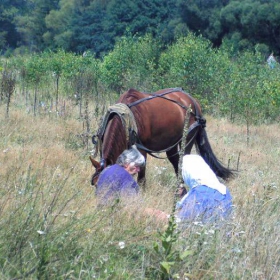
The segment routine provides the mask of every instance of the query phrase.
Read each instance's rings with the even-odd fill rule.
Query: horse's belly
[[[147,148],[156,151],[160,151],[166,149],[175,144],[181,139],[183,130],[183,126],[182,125],[178,125],[172,124],[173,125],[165,126],[161,126],[153,127],[147,130],[140,135],[139,135],[142,142]]]

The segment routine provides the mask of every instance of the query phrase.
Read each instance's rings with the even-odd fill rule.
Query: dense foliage
[[[86,52],[81,55],[62,50],[54,51],[47,51],[30,56],[14,56],[6,60],[0,60],[1,81],[2,79],[1,96],[2,100],[6,102],[5,96],[10,95],[3,85],[7,84],[8,72],[16,76],[16,83],[26,97],[26,100],[30,99],[34,113],[38,104],[52,102],[56,107],[61,96],[80,99],[85,95],[96,100],[96,113],[102,113],[104,103],[99,104],[99,98],[112,98],[110,102],[115,102],[118,95],[131,88],[149,92],[165,88],[182,87],[199,100],[205,113],[210,113],[217,116],[224,116],[233,121],[246,121],[248,125],[265,121],[270,122],[279,119],[279,111],[280,101],[279,97],[280,83],[279,63],[272,70],[266,62],[266,58],[257,49],[253,52],[247,51],[233,56],[227,48],[213,49],[210,41],[190,33],[187,37],[181,37],[173,43],[163,47],[158,40],[149,35],[140,38],[131,36],[123,37],[118,41],[113,49],[101,58],[96,58],[91,52]],[[53,89],[46,92],[37,92],[42,85],[53,85]]]
[[[90,51],[98,56],[104,55],[113,48],[118,39],[123,36],[129,34],[141,36],[148,33],[164,44],[173,42],[180,36],[186,36],[190,31],[201,35],[210,40],[212,45],[216,47],[223,45],[230,46],[233,51],[253,49],[257,44],[260,51],[266,55],[273,51],[277,55],[279,55],[280,43],[279,38],[280,26],[280,5],[278,0],[210,0],[206,1],[196,0],[162,0],[144,1],[137,0],[133,1],[123,0],[41,0],[3,0],[0,4],[0,48],[2,54],[16,50],[19,52],[53,50],[60,48],[73,52],[79,52]]]

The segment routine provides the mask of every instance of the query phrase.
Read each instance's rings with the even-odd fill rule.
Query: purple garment
[[[138,194],[139,187],[132,176],[121,166],[117,164],[113,164],[115,165],[109,166],[102,171],[99,177],[97,184],[96,193],[97,197],[101,198],[101,203],[106,203],[110,200],[119,198],[125,196],[132,196]]]

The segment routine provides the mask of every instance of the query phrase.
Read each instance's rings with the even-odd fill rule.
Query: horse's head
[[[95,172],[92,176],[91,181],[91,185],[96,185],[100,174],[104,168],[110,165],[115,164],[118,157],[128,146],[128,141],[131,142],[131,140],[126,138],[128,133],[130,137],[130,131],[136,131],[136,128],[130,124],[131,120],[129,120],[130,113],[127,111],[125,115],[123,111],[129,110],[127,106],[121,103],[117,103],[117,104],[110,106],[107,113],[103,118],[102,124],[98,130],[98,133],[92,137],[92,141],[95,146],[95,154],[92,158],[90,155],[90,160],[92,164],[95,169]],[[98,154],[98,150],[101,158],[100,163],[93,158]],[[123,124],[128,124],[127,127]],[[131,132],[131,135],[135,136]],[[98,139],[96,140],[96,135]],[[126,118],[123,116],[124,114]]]
[[[98,161],[94,160],[94,158],[90,156],[89,158],[92,164],[95,169],[95,173],[92,176],[91,180],[91,184],[92,186],[96,186],[96,184],[98,180],[100,174],[105,167],[105,162],[103,158],[100,162],[100,164]]]

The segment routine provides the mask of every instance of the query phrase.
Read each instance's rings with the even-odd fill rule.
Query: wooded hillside
[[[0,54],[9,54],[15,50],[20,53],[34,51],[42,51],[49,49],[63,48],[64,50],[81,53],[89,50],[97,56],[103,55],[113,48],[117,40],[124,35],[142,36],[148,33],[165,44],[174,42],[178,37],[187,36],[190,31],[203,36],[211,41],[214,47],[218,47],[222,45],[230,46],[234,52],[246,49],[254,50],[257,46],[259,51],[267,55],[272,51],[279,56],[280,42],[280,2],[275,0],[210,0],[206,1],[196,0],[133,0],[35,0],[2,0],[0,4]]]

